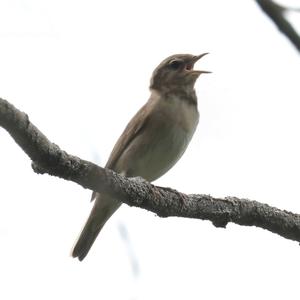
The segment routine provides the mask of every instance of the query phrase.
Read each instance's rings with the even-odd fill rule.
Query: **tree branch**
[[[155,186],[140,178],[127,178],[107,169],[102,168],[92,163],[68,154],[53,143],[30,122],[28,116],[17,109],[7,101],[0,98],[0,126],[7,130],[15,141],[26,153],[31,158],[34,171],[41,174],[45,173],[78,183],[83,187],[102,193],[108,194],[131,206],[139,207],[153,212],[162,217],[174,216],[209,220],[217,227],[225,227],[229,221],[240,225],[261,227],[288,239],[300,241],[300,215],[282,210],[254,201],[234,197],[214,198],[209,195],[184,194],[172,189]]]
[[[297,49],[299,52],[300,50],[300,37],[288,20],[286,19],[284,15],[285,11],[290,10],[292,10],[291,9],[281,6],[271,0],[256,0],[257,3],[260,7],[272,20],[278,28],[292,43]]]

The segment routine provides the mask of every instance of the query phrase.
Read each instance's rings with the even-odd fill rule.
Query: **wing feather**
[[[149,110],[146,109],[146,105],[144,105],[135,115],[128,124],[115,145],[106,164],[106,167],[110,169],[115,170],[116,165],[124,150],[128,148],[129,144],[143,131],[147,122],[149,113]]]
[[[150,111],[146,109],[146,103],[135,115],[128,124],[116,143],[105,166],[107,168],[114,170],[117,163],[123,152],[128,146],[144,129],[147,122]],[[93,191],[91,199],[92,202],[96,198],[97,192]]]

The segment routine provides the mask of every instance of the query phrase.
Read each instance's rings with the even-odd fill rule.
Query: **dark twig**
[[[290,23],[285,17],[284,13],[289,9],[279,5],[271,0],[256,0],[257,3],[261,8],[272,20],[276,25],[281,32],[288,38],[297,49],[299,52],[300,50],[300,37],[296,31]]]
[[[174,216],[209,220],[217,227],[225,227],[229,221],[240,225],[261,227],[288,239],[300,241],[300,215],[285,211],[254,201],[232,197],[228,197],[224,199],[214,198],[208,195],[186,195],[170,188],[162,188],[151,184],[140,178],[130,179],[117,174],[110,170],[102,168],[92,163],[68,154],[52,143],[30,122],[27,115],[21,112],[8,102],[0,98],[0,126],[6,129],[19,146],[24,150],[31,159],[33,168],[37,173],[45,173],[78,183],[83,187],[102,193],[110,194],[126,204],[146,209],[153,212],[162,217]]]

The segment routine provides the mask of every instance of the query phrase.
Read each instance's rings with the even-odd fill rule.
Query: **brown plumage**
[[[197,56],[182,54],[172,55],[166,59],[154,70],[150,84],[151,95],[148,101],[131,120],[115,145],[107,163],[106,167],[130,177],[140,176],[149,181],[153,181],[163,175],[175,164],[185,151],[193,135],[198,123],[199,116],[197,106],[197,99],[194,87],[195,82],[201,73],[209,73],[205,71],[198,71],[193,69],[194,63],[207,53]],[[120,206],[122,202],[94,192],[92,197],[95,201],[94,206],[73,250],[72,255],[82,261],[87,254],[105,223]]]

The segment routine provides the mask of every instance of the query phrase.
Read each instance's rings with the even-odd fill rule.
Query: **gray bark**
[[[131,206],[140,207],[155,213],[161,217],[169,217],[173,216],[209,220],[217,227],[225,227],[230,222],[246,226],[256,226],[268,230],[285,238],[300,242],[300,215],[246,199],[240,199],[235,197],[215,198],[209,195],[193,194],[187,195],[170,188],[156,186],[140,178],[127,178],[107,169],[102,168],[93,163],[69,154],[62,150],[55,144],[49,141],[43,133],[29,121],[28,116],[17,109],[7,101],[0,98],[0,126],[7,130],[14,140],[26,153],[32,161],[33,170],[37,173],[53,175],[76,183],[87,189],[108,194]],[[17,168],[19,166],[11,166]]]

